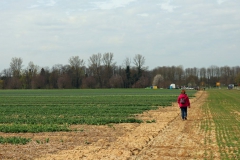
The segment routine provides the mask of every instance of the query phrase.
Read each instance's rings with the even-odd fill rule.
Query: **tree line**
[[[207,68],[188,68],[184,69],[183,66],[159,66],[150,71],[145,65],[145,57],[140,54],[136,54],[133,59],[129,58],[125,59],[122,66],[118,66],[114,60],[114,53],[103,53],[105,54],[98,53],[90,56],[88,60],[88,66],[86,62],[78,56],[74,56],[70,57],[67,65],[57,64],[51,68],[47,67],[42,68],[30,61],[26,68],[23,68],[23,62],[22,58],[15,57],[11,58],[10,67],[1,71],[0,76],[0,89],[85,89],[108,88],[143,88],[151,86],[158,86],[158,88],[168,88],[172,83],[179,87],[185,86],[186,87],[215,87],[218,81],[223,86],[230,84],[240,85],[240,66],[231,67],[227,66],[219,67],[213,65]]]

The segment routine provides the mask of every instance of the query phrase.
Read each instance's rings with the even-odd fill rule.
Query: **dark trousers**
[[[185,119],[187,116],[187,107],[182,107],[180,108],[181,110],[181,115],[182,119]]]

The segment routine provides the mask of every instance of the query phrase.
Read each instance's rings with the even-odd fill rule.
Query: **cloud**
[[[175,9],[179,7],[177,6],[171,5],[171,0],[168,0],[163,3],[157,5],[160,5],[161,9],[165,10],[169,12],[173,12],[174,10]]]
[[[32,9],[42,7],[52,7],[56,5],[57,4],[56,0],[38,0],[38,1],[34,3],[36,4],[29,4],[31,5],[27,8]]]
[[[220,5],[228,0],[217,0],[217,3]]]
[[[49,0],[44,4],[47,6],[54,6],[56,3],[56,1],[54,0]]]
[[[35,5],[37,4],[33,5],[32,5],[27,8],[31,9],[36,8],[40,6],[41,5]]]
[[[143,17],[148,17],[150,15],[146,13],[142,13],[140,14],[136,14]]]
[[[135,0],[120,0],[122,1],[116,0],[106,0],[108,1],[94,2],[90,2],[95,5],[96,8],[104,10],[108,10],[117,8],[122,7],[124,7],[132,2],[137,1]]]

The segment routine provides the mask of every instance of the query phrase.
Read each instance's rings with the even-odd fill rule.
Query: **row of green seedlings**
[[[108,103],[117,105],[120,104],[125,105],[132,104],[136,105],[147,104],[165,105],[165,103],[170,103],[176,100],[176,96],[168,96],[170,97],[162,96],[109,96],[105,97],[101,96],[93,96],[91,97],[41,97],[29,98],[21,97],[6,97],[1,99],[1,104],[4,105],[16,105],[16,104],[20,106],[25,105],[25,106],[30,105],[40,105],[47,104],[45,105],[53,104],[57,105],[72,104],[72,105],[77,104],[79,105],[84,104],[110,104]]]
[[[14,137],[4,137],[0,136],[0,144],[11,144],[18,145],[16,144],[25,145],[28,143],[32,141],[32,139],[30,138]],[[45,142],[38,140],[36,140],[36,143],[41,144],[45,143],[49,143],[49,141],[50,141],[48,137],[47,139],[46,137]]]
[[[70,131],[69,126],[68,124],[62,125],[39,125],[23,124],[3,124],[5,125],[0,125],[0,131],[6,133],[32,133],[49,132],[55,132],[66,131]]]
[[[0,136],[0,143],[3,144],[7,144],[5,143],[12,144],[20,144],[24,145],[30,142],[32,140],[29,138],[15,137],[4,137]]]
[[[14,137],[4,137],[0,136],[0,144],[15,144],[15,145],[17,144],[24,145],[32,141],[32,139],[30,138]],[[41,144],[48,143],[51,141],[49,140],[51,139],[47,138],[44,140],[46,141],[36,140],[36,143]],[[154,119],[152,120],[147,120],[146,123],[154,123],[157,121]],[[114,129],[115,131],[115,128],[113,124],[108,124],[107,126]],[[84,130],[85,129],[81,129],[79,130],[75,129],[74,131],[78,131],[83,132]],[[85,141],[85,144],[89,144],[91,143],[86,140]],[[62,145],[63,144],[63,140],[61,140]]]
[[[64,131],[65,132],[69,132],[73,130],[69,129],[70,125],[70,124],[65,123],[67,124],[61,125],[56,125],[58,124],[52,125],[40,125],[22,124],[8,124],[0,125],[0,131],[6,133],[31,133],[50,132],[60,132]],[[85,124],[98,125],[106,125],[120,123],[142,123],[145,121],[132,118],[132,119],[121,120],[121,119],[117,121],[93,121]],[[153,120],[148,120],[144,122],[148,123],[155,123],[156,121],[154,118]]]
[[[45,132],[49,132],[72,131],[69,129],[69,125],[71,124],[63,125],[56,125],[58,124],[52,125],[44,125],[18,124],[3,124],[5,125],[0,125],[0,131],[6,133],[34,133]],[[139,120],[134,118],[131,118],[127,119],[115,119],[109,120],[103,119],[105,120],[94,119],[90,119],[85,122],[87,123],[81,123],[79,124],[97,125],[104,125],[112,123],[142,123],[142,120]]]
[[[5,124],[10,124],[15,125],[16,129],[20,124],[24,126],[24,124],[30,125],[34,125],[41,129],[42,125],[49,125],[51,124],[50,128],[54,128],[59,129],[54,124],[62,125],[66,123],[71,125],[72,124],[95,124],[102,123],[100,124],[117,123],[128,123],[141,122],[133,117],[136,114],[140,114],[147,110],[157,109],[157,107],[149,107],[145,106],[141,107],[105,107],[102,106],[98,107],[88,107],[72,108],[65,112],[60,111],[61,107],[53,112],[49,112],[48,109],[43,110],[38,112],[38,108],[32,108],[32,112],[26,111],[28,109],[24,108],[22,110],[22,114],[20,111],[16,114],[12,114],[12,112],[6,113],[0,116],[0,123]],[[0,125],[0,130],[2,129],[4,125]],[[7,125],[10,126],[12,125]]]

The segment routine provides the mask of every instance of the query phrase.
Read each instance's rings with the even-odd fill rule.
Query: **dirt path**
[[[194,99],[191,99],[192,108],[189,109],[188,117],[188,121],[182,121],[180,117],[180,111],[176,103],[171,107],[161,108],[155,111],[150,111],[139,116],[143,119],[157,121],[154,123],[143,123],[136,126],[132,126],[128,124],[123,124],[129,131],[120,136],[115,140],[110,142],[110,141],[103,138],[91,144],[77,147],[70,150],[64,150],[55,154],[49,154],[39,159],[45,160],[62,159],[62,160],[71,159],[104,159],[108,160],[111,159],[144,160],[149,159],[154,160],[161,159],[165,159],[169,160],[174,159],[207,159],[212,158],[214,159],[219,158],[218,149],[216,144],[216,140],[212,131],[205,132],[201,129],[201,125],[203,118],[203,114],[200,107],[205,101],[207,96],[207,92],[199,91]],[[119,128],[116,124],[114,127]],[[204,140],[208,139],[208,141]]]

